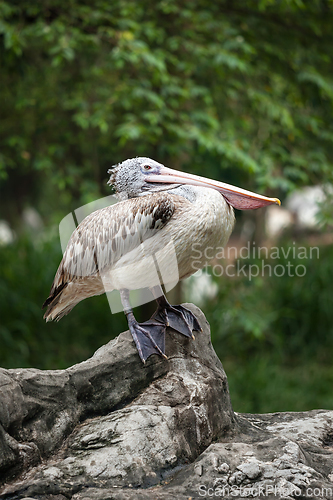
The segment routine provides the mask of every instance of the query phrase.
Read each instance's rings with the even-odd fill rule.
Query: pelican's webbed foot
[[[128,323],[130,331],[138,351],[141,360],[145,363],[149,356],[153,354],[157,354],[165,358],[168,358],[165,354],[165,333],[166,329],[165,325],[159,322],[151,320],[143,323],[138,323],[135,319],[133,314],[128,316]]]
[[[186,336],[194,339],[193,331],[202,331],[202,329],[194,314],[188,309],[180,305],[171,306],[164,295],[157,297],[156,300],[158,304],[158,307],[151,319],[159,321]]]
[[[165,352],[165,337],[166,327],[170,327],[187,337],[194,339],[193,330],[202,331],[199,323],[194,314],[188,309],[180,305],[171,306],[162,292],[161,296],[161,289],[152,289],[158,304],[158,308],[150,320],[143,323],[138,323],[135,318],[129,302],[129,294],[128,290],[120,290],[121,299],[128,322],[129,328],[141,359],[144,363],[153,354],[157,354],[167,359]]]
[[[128,290],[123,289],[119,291],[121,299],[127,319],[130,332],[137,348],[141,360],[145,363],[148,358],[153,354],[157,354],[165,358],[167,358],[165,354],[165,338],[166,326],[160,322],[152,320],[147,321],[143,323],[138,323],[135,318],[130,303]]]

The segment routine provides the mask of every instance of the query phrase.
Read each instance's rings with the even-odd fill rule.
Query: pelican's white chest
[[[176,213],[174,219],[174,226],[172,232],[177,255],[180,279],[187,277],[194,273],[208,262],[214,258],[217,253],[227,242],[233,229],[235,217],[233,209],[226,201],[220,193],[213,189],[207,188],[190,187],[195,193],[195,197],[193,202],[187,204],[186,209],[183,209]]]

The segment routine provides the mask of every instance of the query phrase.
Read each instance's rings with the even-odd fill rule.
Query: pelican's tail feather
[[[67,286],[67,282],[53,291],[43,304],[42,309],[48,307],[44,315],[45,322],[54,321],[58,321],[64,316],[68,314],[74,307],[78,303],[74,302],[70,303],[61,301],[63,293]]]

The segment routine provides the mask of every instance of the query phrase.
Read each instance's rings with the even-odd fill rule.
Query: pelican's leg
[[[186,336],[194,339],[193,330],[198,331],[202,331],[202,329],[194,314],[188,309],[180,305],[173,306],[169,303],[160,287],[156,286],[151,289],[157,303],[158,307],[151,319],[155,319],[162,322],[167,326],[169,326],[180,333]]]
[[[149,356],[153,354],[157,354],[167,358],[165,354],[165,333],[166,329],[165,325],[160,322],[151,320],[143,323],[138,323],[134,316],[130,303],[128,290],[122,289],[124,290],[120,290],[120,295],[125,314],[127,318],[129,329],[130,331],[136,346],[141,360],[145,363]]]

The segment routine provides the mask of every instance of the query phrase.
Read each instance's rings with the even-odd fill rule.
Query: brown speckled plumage
[[[69,283],[74,283],[81,287],[82,293],[85,288],[91,288],[91,292],[101,289],[100,293],[104,292],[103,284],[100,277],[101,272],[115,263],[123,256],[124,250],[129,253],[143,242],[155,235],[171,218],[175,210],[174,196],[165,193],[152,193],[143,197],[126,200],[92,213],[83,220],[72,234],[54,279],[49,296],[43,304],[43,308],[49,306],[45,314],[45,319],[59,319],[64,315],[60,313],[54,318],[52,314],[59,303],[59,295],[63,294],[65,289]]]

